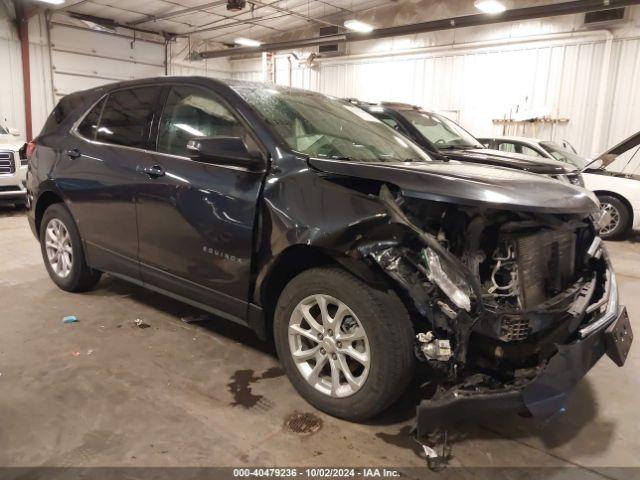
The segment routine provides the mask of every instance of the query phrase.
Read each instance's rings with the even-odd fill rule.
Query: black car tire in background
[[[607,195],[597,195],[603,209],[612,215],[612,221],[615,221],[615,224],[611,224],[600,231],[600,235],[603,239],[610,240],[619,239],[625,236],[628,232],[631,225],[631,221],[632,215],[625,203],[613,196]]]
[[[80,236],[75,223],[71,214],[63,203],[55,203],[47,208],[43,216],[40,226],[39,237],[43,259],[50,278],[63,290],[71,292],[83,292],[92,289],[99,281],[102,273],[87,266]],[[70,245],[71,266],[67,274],[63,276],[56,272],[54,264],[50,259],[47,249],[51,238],[48,237],[47,228],[58,225],[68,239],[67,244]]]
[[[353,421],[363,420],[372,417],[385,410],[404,393],[413,375],[414,365],[414,330],[405,306],[393,291],[385,292],[372,288],[340,268],[313,268],[300,274],[289,282],[280,296],[274,314],[274,337],[278,355],[290,380],[298,392],[313,406],[334,416]],[[343,304],[353,313],[353,317],[346,316],[342,327],[351,321],[352,332],[356,323],[361,326],[366,334],[369,363],[367,377],[354,393],[339,398],[329,393],[320,391],[304,377],[293,357],[291,345],[291,322],[295,322],[295,313],[301,304],[309,299],[323,296],[336,304]],[[326,354],[336,359],[347,345],[342,342],[337,354],[330,354],[335,350],[317,338],[318,330],[307,329],[317,335],[313,340],[304,339],[308,346],[327,347]],[[339,317],[335,304],[330,314],[334,319]],[[328,360],[325,376],[330,376],[330,367]],[[356,342],[347,348],[363,348]],[[350,357],[350,365],[360,368]],[[321,314],[314,318],[321,324]],[[338,340],[342,337],[334,332]],[[323,333],[332,333],[325,329]],[[344,383],[348,383],[343,375]]]

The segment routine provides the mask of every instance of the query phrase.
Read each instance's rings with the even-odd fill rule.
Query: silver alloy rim
[[[69,233],[63,222],[55,218],[50,220],[46,227],[45,242],[47,257],[51,268],[59,278],[65,278],[70,274],[73,264],[73,252]]]
[[[360,321],[348,306],[336,298],[321,293],[304,298],[295,308],[290,318],[288,332],[290,351],[297,368],[305,380],[317,390],[328,396],[338,398],[347,397],[356,393],[364,384],[369,373],[371,356],[367,334]]]
[[[610,233],[614,231],[617,227],[620,221],[620,214],[617,208],[616,208],[611,204],[607,203],[603,203],[601,206],[602,210],[610,215],[610,220],[608,224],[601,228],[600,233],[601,235],[605,235]]]

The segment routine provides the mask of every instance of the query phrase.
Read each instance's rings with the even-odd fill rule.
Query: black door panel
[[[193,161],[187,157],[186,142],[199,136],[240,136],[248,134],[244,127],[213,93],[193,87],[181,86],[173,89],[168,95],[164,113],[159,123],[158,150],[167,153],[157,153],[140,165],[138,193],[138,214],[139,258],[143,281],[230,313],[239,318],[245,318],[247,305],[256,207],[264,175],[228,165],[218,165]]]
[[[61,161],[56,171],[58,185],[69,200],[68,204],[77,222],[82,237],[86,244],[88,260],[91,266],[100,270],[118,273],[136,279],[140,278],[137,262],[138,246],[135,197],[140,175],[136,170],[137,165],[147,163],[153,156],[143,149],[148,146],[149,129],[157,103],[158,89],[154,87],[140,87],[111,93],[91,110],[79,125],[76,133],[69,134],[66,138]]]

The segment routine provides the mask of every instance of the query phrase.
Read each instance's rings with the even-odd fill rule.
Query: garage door
[[[164,75],[165,49],[162,43],[136,40],[123,36],[86,30],[54,23],[51,28],[53,86],[57,101],[63,96],[78,90],[90,88],[117,81]]]

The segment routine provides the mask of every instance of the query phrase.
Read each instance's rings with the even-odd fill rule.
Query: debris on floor
[[[86,355],[90,356],[91,355],[95,352],[94,351],[93,349],[88,349],[86,353]]]
[[[430,470],[435,472],[443,470],[448,464],[453,457],[452,453],[452,449],[448,441],[448,430],[437,430],[432,432],[427,437],[424,442],[416,438],[412,432],[413,439],[422,446],[427,460],[427,465]],[[441,449],[440,453],[437,451],[440,443]]]
[[[81,354],[82,353],[78,351],[74,351],[73,353],[72,351],[72,355],[75,357],[79,357]]]
[[[134,322],[135,326],[142,329],[151,327],[150,326],[150,325],[138,318]]]
[[[202,315],[194,316],[189,316],[183,317],[182,316],[181,321],[188,324],[192,323],[196,323],[206,321],[210,318],[210,316],[206,314],[200,314]]]
[[[78,322],[78,320],[76,316],[72,315],[68,316],[64,316],[62,320],[64,324],[74,323]]]

